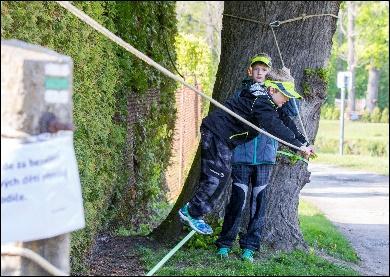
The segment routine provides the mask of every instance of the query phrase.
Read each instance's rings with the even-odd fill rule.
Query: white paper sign
[[[349,91],[352,87],[352,73],[348,71],[344,71],[346,72],[338,72],[337,79],[337,87],[340,88],[348,88]]]
[[[1,139],[1,243],[17,241],[28,241],[42,239],[51,237],[79,229],[85,226],[82,198],[78,169],[74,153],[72,132],[63,132],[62,134],[37,142],[23,144],[13,139]]]

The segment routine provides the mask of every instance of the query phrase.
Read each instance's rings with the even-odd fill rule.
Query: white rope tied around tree
[[[323,13],[325,14],[318,14],[310,15],[302,14],[302,16],[282,21],[276,21],[272,23],[270,23],[271,26],[271,24],[274,26],[272,27],[277,27],[283,24],[293,22],[293,21],[304,20],[308,18],[315,17],[326,16],[330,16],[335,18],[338,19],[339,17],[333,14],[327,13]]]
[[[283,24],[288,23],[299,20],[304,20],[308,18],[314,17],[325,16],[331,16],[337,19],[339,18],[339,17],[333,14],[328,13],[322,14],[318,14],[310,15],[302,14],[302,16],[282,21],[275,21],[269,24],[268,24],[264,22],[253,19],[246,18],[229,14],[225,14],[225,12],[223,15],[243,20],[261,24],[264,25],[270,25],[274,27],[277,27]]]
[[[21,256],[29,259],[37,264],[45,270],[52,275],[57,276],[69,276],[69,274],[61,270],[54,266],[45,259],[38,254],[33,251],[29,249],[25,248],[10,246],[2,246],[1,249],[1,255],[14,256]]]
[[[293,100],[294,105],[297,112],[298,118],[304,134],[305,140],[310,143],[308,139],[307,133],[303,124],[300,114],[299,109],[297,105],[296,101],[293,97],[292,101]]]
[[[328,14],[305,15],[304,13],[301,17],[298,17],[282,21],[276,21],[269,24],[270,27],[272,31],[275,42],[283,68],[285,68],[284,60],[283,60],[281,52],[274,30],[274,28],[276,28],[283,24],[288,23],[299,20],[304,20],[307,18],[323,16],[331,16],[337,18],[338,18],[338,16],[331,14],[326,13]],[[301,127],[306,141],[309,142],[309,141],[305,127],[304,127],[302,119],[295,99],[292,99],[293,101],[294,106],[296,110]]]
[[[140,59],[152,66],[167,76],[180,83],[192,90],[215,105],[239,120],[244,123],[251,127],[257,131],[266,135],[292,148],[300,151],[301,149],[298,147],[268,133],[229,109],[212,98],[206,95],[199,90],[187,83],[181,78],[171,72],[157,63],[141,52],[136,49],[128,43],[124,41],[87,15],[75,7],[67,1],[55,1],[60,5],[69,11],[87,24],[130,52]]]
[[[304,134],[305,140],[310,143],[308,139],[307,133],[302,121],[301,117],[300,112],[296,103],[296,101],[294,98],[292,99],[296,110],[300,124]],[[279,55],[283,68],[284,69],[286,68],[282,57],[281,53],[276,36],[274,30],[275,26],[274,28],[271,24],[270,25],[273,35],[275,42]]]
[[[271,27],[271,28],[275,42],[279,55],[282,65],[283,68],[285,68],[284,62],[282,57],[281,52],[279,47],[278,42],[276,38],[276,36],[272,26]]]

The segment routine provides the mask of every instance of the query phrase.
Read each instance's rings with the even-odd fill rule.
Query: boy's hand
[[[306,159],[307,159],[311,156],[315,157],[316,155],[314,150],[314,146],[312,145],[307,146],[303,145],[300,148],[300,150],[303,154]]]
[[[311,155],[315,155],[315,150],[314,145],[309,145],[306,147],[310,150],[311,154]]]

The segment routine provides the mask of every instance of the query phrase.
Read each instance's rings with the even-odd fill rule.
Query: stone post
[[[49,49],[40,46],[28,44],[18,40],[1,40],[1,139],[6,138],[26,138],[48,132],[52,133],[61,130],[68,130],[72,128],[72,90],[73,62],[71,58],[57,53]],[[1,245],[11,245],[30,249],[44,258],[50,263],[62,271],[69,273],[70,269],[69,261],[70,245],[70,234],[66,233],[50,238],[26,242],[16,242]],[[17,275],[21,276],[36,275],[44,276],[49,274],[39,266],[27,259],[16,256],[1,256],[1,275]]]

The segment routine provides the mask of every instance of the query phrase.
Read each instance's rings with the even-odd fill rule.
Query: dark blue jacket
[[[234,149],[232,157],[232,164],[244,164],[251,165],[272,164],[276,164],[276,157],[278,146],[278,142],[274,139],[267,136],[263,134],[260,134],[251,141],[241,145],[239,145]],[[296,109],[294,105],[293,100],[289,100],[285,105],[281,106],[285,113],[292,117],[297,115]],[[296,106],[299,108],[299,101]]]
[[[261,89],[253,91],[252,87],[257,87],[256,83],[249,86],[244,85],[237,97],[231,97],[223,104],[228,108],[241,116],[255,125],[258,126],[271,134],[298,147],[306,144],[305,138],[298,130],[295,124],[286,112],[276,106],[267,90]],[[202,125],[209,129],[223,141],[227,144],[230,149],[234,149],[238,145],[246,143],[258,136],[258,132],[221,109],[217,108],[202,120]]]

